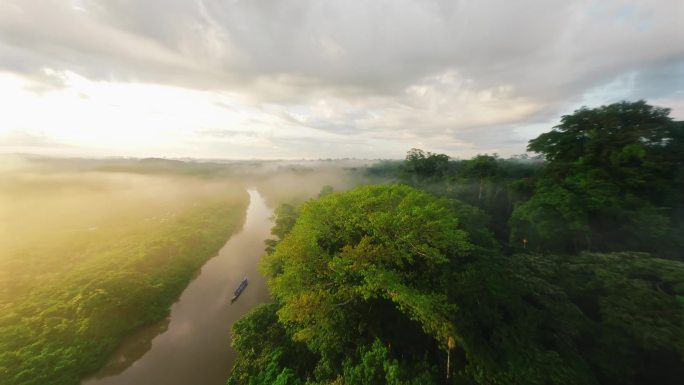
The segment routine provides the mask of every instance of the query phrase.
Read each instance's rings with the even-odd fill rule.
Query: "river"
[[[250,202],[247,210],[245,223],[242,229],[231,237],[215,257],[209,260],[171,308],[170,316],[164,321],[138,331],[127,338],[105,366],[92,377],[82,381],[82,385],[190,385],[194,384],[209,385],[224,385],[236,355],[230,346],[231,335],[230,330],[233,323],[256,305],[268,301],[268,293],[264,279],[258,272],[258,262],[264,250],[264,240],[270,236],[272,210],[268,207],[256,189],[249,189]],[[232,306],[230,300],[235,289],[246,274],[250,283],[237,301]]]

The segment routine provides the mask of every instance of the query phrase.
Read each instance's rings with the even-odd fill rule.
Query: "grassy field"
[[[0,384],[77,384],[82,376],[99,368],[125,335],[138,327],[161,319],[200,266],[218,250],[243,221],[248,198],[243,186],[224,179],[190,175],[156,174],[86,169],[58,166],[26,164],[0,170]]]

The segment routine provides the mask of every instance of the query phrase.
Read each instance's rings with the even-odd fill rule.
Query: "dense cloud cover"
[[[191,105],[186,113],[195,115],[209,104],[216,119],[199,123],[189,119],[175,126],[156,121],[139,123],[147,127],[157,125],[150,138],[174,138],[157,149],[167,155],[266,157],[373,156],[399,157],[410,147],[419,146],[463,157],[480,152],[521,153],[528,138],[550,128],[560,116],[583,104],[601,104],[623,99],[647,98],[649,102],[673,108],[675,117],[684,116],[684,27],[681,22],[684,2],[663,0],[549,1],[387,0],[383,1],[167,0],[90,0],[71,1],[7,0],[0,4],[0,71],[22,79],[36,98],[68,89],[93,98],[84,88],[143,85],[169,87],[185,96],[155,106],[155,111],[178,111],[178,103]],[[37,121],[27,125],[14,122],[0,123],[0,141],[15,142],[19,131],[78,146],[98,146],[94,141],[79,141],[50,130]],[[121,95],[142,91],[127,88]],[[89,119],[75,124],[94,125]]]

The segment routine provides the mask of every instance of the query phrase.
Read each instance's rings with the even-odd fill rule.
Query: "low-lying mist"
[[[65,258],[61,253],[74,254],[75,244],[83,244],[122,231],[162,224],[208,200],[244,193],[245,187],[255,186],[271,206],[302,201],[317,195],[323,186],[331,186],[336,191],[341,191],[366,182],[363,170],[369,162],[356,160],[334,161],[250,161],[206,162],[159,159],[67,159],[36,157],[4,156],[0,173],[0,284],[8,288],[7,282],[18,280],[12,274],[55,272],[51,263],[39,263],[35,257],[39,253],[44,261],[60,259],[71,261],[87,259],[87,252]]]
[[[204,162],[192,160],[146,159],[66,159],[31,156],[3,156],[0,168],[0,376],[7,372],[13,383],[75,383],[101,366],[123,338],[136,328],[161,320],[200,267],[219,250],[229,237],[241,228],[249,199],[246,188],[256,187],[269,206],[275,207],[281,203],[297,203],[317,195],[325,185],[341,191],[366,182],[364,161],[281,162],[265,161]],[[56,378],[54,371],[41,368],[61,368]]]

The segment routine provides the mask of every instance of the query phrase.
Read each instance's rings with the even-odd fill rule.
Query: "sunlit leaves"
[[[438,288],[435,273],[443,266],[469,254],[472,248],[448,203],[405,186],[369,187],[354,189],[348,193],[327,195],[318,201],[307,202],[301,207],[299,218],[292,231],[266,260],[267,265],[283,267],[268,270],[283,272],[273,276],[270,281],[273,294],[285,304],[278,314],[282,321],[296,328],[295,339],[309,342],[316,349],[334,349],[343,345],[340,331],[347,319],[344,305],[353,305],[375,298],[382,298],[393,302],[410,317],[422,322],[427,332],[432,334],[440,341],[446,341],[450,331],[448,317],[453,308],[446,304],[444,294],[431,291]]]
[[[224,189],[221,195],[207,196],[166,221],[149,225],[135,221],[120,220],[117,227],[109,232],[102,228],[88,239],[75,243],[64,241],[49,254],[42,253],[22,261],[27,264],[37,264],[40,269],[47,270],[51,267],[60,272],[45,279],[33,282],[32,288],[9,303],[0,304],[0,384],[77,384],[83,374],[91,373],[103,364],[108,356],[127,333],[139,326],[160,320],[203,262],[216,253],[231,232],[239,225],[247,200],[244,191],[226,194]],[[69,251],[81,254],[80,259],[71,258]]]

